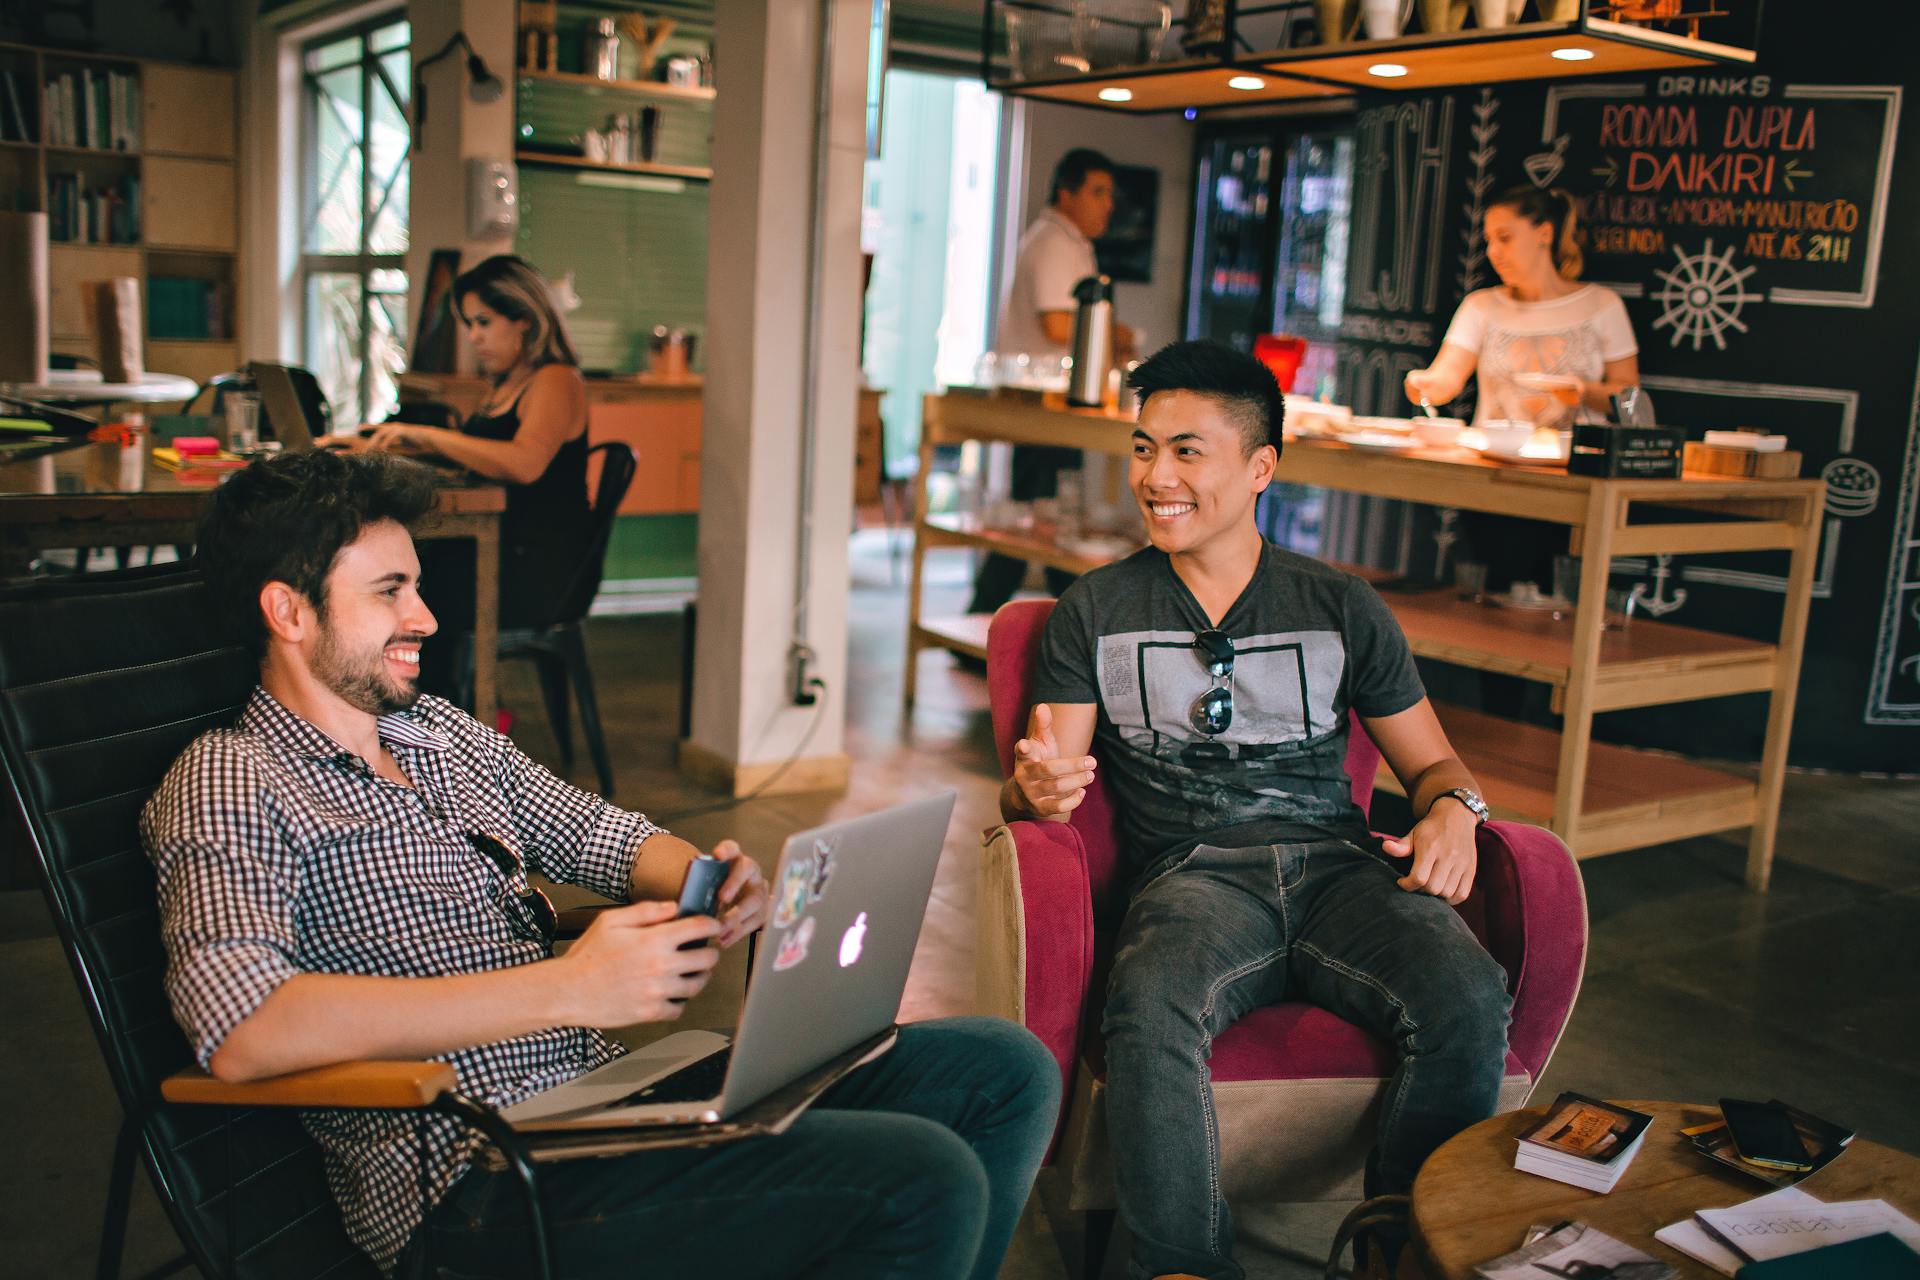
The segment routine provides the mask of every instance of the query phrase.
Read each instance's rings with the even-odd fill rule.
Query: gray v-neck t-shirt
[[[1234,641],[1233,717],[1226,731],[1211,739],[1190,723],[1190,708],[1215,684],[1194,641],[1210,620],[1163,552],[1151,547],[1080,577],[1061,597],[1043,633],[1033,692],[1036,701],[1098,705],[1094,752],[1121,821],[1124,859],[1137,871],[1203,842],[1225,848],[1336,837],[1370,843],[1366,816],[1353,801],[1345,764],[1350,709],[1366,717],[1393,716],[1426,696],[1403,633],[1378,594],[1363,580],[1322,562],[1263,543],[1260,565],[1218,627]]]

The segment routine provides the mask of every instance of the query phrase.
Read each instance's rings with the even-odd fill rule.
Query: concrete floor
[[[1920,1025],[1915,1024],[1912,939],[1920,934],[1920,783],[1798,774],[1790,777],[1772,893],[1756,898],[1742,888],[1743,843],[1730,837],[1692,840],[1584,863],[1591,917],[1592,949],[1580,1004],[1540,1088],[1546,1096],[1564,1087],[1616,1098],[1785,1097],[1891,1145],[1920,1153]],[[772,858],[787,831],[950,785],[960,796],[902,1014],[907,1020],[969,1010],[973,997],[973,901],[977,833],[995,820],[997,782],[983,680],[957,672],[943,654],[923,655],[919,707],[906,717],[899,698],[905,616],[904,564],[896,579],[880,534],[856,538],[851,645],[860,679],[851,691],[847,748],[857,764],[847,794],[780,796],[672,824],[701,844],[733,834],[757,855]],[[118,1110],[64,958],[37,893],[0,893],[0,1096],[8,1099],[0,1145],[0,1273],[30,1278],[90,1275]],[[668,818],[716,799],[673,770],[680,628],[678,616],[595,619],[588,629],[622,802]],[[1344,1204],[1284,1218],[1249,1205],[1242,1211],[1243,1255],[1256,1277],[1307,1277],[1265,1247],[1276,1242],[1319,1253]],[[1058,1195],[1046,1181],[1002,1273],[1017,1280],[1061,1280],[1077,1250],[1078,1218],[1046,1208]],[[536,759],[558,759],[528,670],[510,663],[503,678],[505,701],[521,715],[514,735]],[[138,1183],[128,1271],[160,1264],[177,1250],[144,1178]],[[688,1025],[729,1025],[740,986],[739,951],[688,1013]],[[967,570],[958,558],[934,561],[929,596],[956,608]],[[592,785],[583,750],[572,777]]]

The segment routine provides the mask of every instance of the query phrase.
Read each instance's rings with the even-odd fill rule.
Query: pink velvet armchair
[[[1050,1048],[1062,1072],[1066,1100],[1049,1162],[1068,1177],[1073,1209],[1103,1211],[1114,1204],[1104,1119],[1105,1062],[1100,1029],[1112,940],[1126,906],[1110,797],[1097,780],[1069,824],[1027,820],[991,831],[982,860],[978,957],[981,1010],[1024,1023]],[[1379,1100],[1395,1061],[1390,1047],[1322,1008],[1284,1002],[1253,1011],[1215,1040],[1210,1063],[1221,1142],[1223,1186],[1230,1199],[1263,1203],[1358,1199]],[[1562,1034],[1581,982],[1586,946],[1586,913],[1582,882],[1568,848],[1549,830],[1497,820],[1480,828],[1478,873],[1472,895],[1458,910],[1507,973],[1514,1004],[1501,1110],[1523,1106]],[[1017,601],[995,614],[988,641],[988,677],[996,742],[1002,771],[1011,771],[1014,744],[1026,731],[1034,655],[1053,601]],[[1347,766],[1355,798],[1364,812],[1372,797],[1378,751],[1356,718],[1350,736]]]

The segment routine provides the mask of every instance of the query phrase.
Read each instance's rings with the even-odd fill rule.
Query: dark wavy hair
[[[534,368],[555,363],[578,366],[578,358],[545,280],[529,263],[515,255],[493,255],[456,278],[450,296],[456,314],[467,296],[477,296],[490,310],[510,321],[527,321],[524,352],[527,363]]]
[[[326,608],[326,578],[340,551],[357,539],[367,525],[389,520],[411,527],[434,503],[434,478],[429,468],[379,452],[344,454],[326,449],[257,460],[217,489],[198,531],[197,560],[226,626],[259,657],[265,654],[268,634],[259,604],[260,591],[270,581],[284,582],[307,597],[319,611]]]
[[[1127,378],[1142,410],[1154,393],[1185,390],[1213,398],[1231,415],[1242,432],[1244,453],[1250,457],[1262,445],[1271,445],[1280,454],[1285,403],[1274,375],[1261,361],[1224,344],[1209,339],[1171,343],[1134,368]]]

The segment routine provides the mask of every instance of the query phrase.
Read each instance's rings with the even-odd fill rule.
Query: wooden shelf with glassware
[[[986,80],[995,91],[1129,113],[1251,105],[1343,96],[1360,91],[1422,91],[1452,86],[1752,65],[1758,41],[1757,16],[1746,46],[1700,38],[1700,18],[1727,19],[1726,12],[1662,13],[1654,6],[1586,0],[1534,0],[1532,16],[1522,0],[1494,21],[1497,4],[1475,5],[1476,19],[1494,22],[1462,29],[1466,5],[1422,7],[1422,24],[1438,20],[1439,28],[1409,30],[1410,5],[1380,31],[1355,0],[1316,0],[1314,25],[1333,24],[1337,37],[1262,50],[1221,40],[1215,56],[1187,56],[1180,46],[1189,32],[1120,23],[1083,35],[1061,0],[995,0],[982,8],[987,35],[1003,22],[1008,29],[1011,75],[989,68]],[[1234,32],[1238,0],[1223,0],[1222,32]]]
[[[235,78],[231,70],[0,43],[0,138],[8,158],[0,167],[0,205],[49,214],[49,320],[53,347],[60,353],[93,358],[95,340],[81,301],[81,283],[124,275],[140,280],[143,302],[145,367],[204,380],[238,364],[239,231],[234,159],[237,132]]]
[[[1718,831],[1750,828],[1747,880],[1758,891],[1768,882],[1824,502],[1823,481],[1738,479],[1690,474],[1678,479],[1603,479],[1569,474],[1557,466],[1513,465],[1460,450],[1364,451],[1329,438],[1301,437],[1286,441],[1279,471],[1285,481],[1433,505],[1531,518],[1570,526],[1572,553],[1581,557],[1578,603],[1565,619],[1457,601],[1450,590],[1384,593],[1417,655],[1548,684],[1564,723],[1558,732],[1442,705],[1439,716],[1496,807],[1553,829],[1582,858]],[[1094,566],[1033,532],[1015,535],[928,513],[925,486],[935,447],[972,440],[1065,446],[1125,457],[1130,451],[1130,419],[1118,413],[960,390],[927,398],[916,496],[906,694],[911,703],[918,655],[929,647],[984,653],[985,619],[927,619],[919,613],[926,551],[935,546],[972,545],[1037,559],[1074,572]],[[1639,617],[1618,631],[1604,626],[1608,570],[1613,557],[1768,550],[1789,553],[1778,638],[1761,642]],[[1752,776],[1716,770],[1656,753],[1592,742],[1593,716],[1600,712],[1757,692],[1771,696],[1762,759]]]

